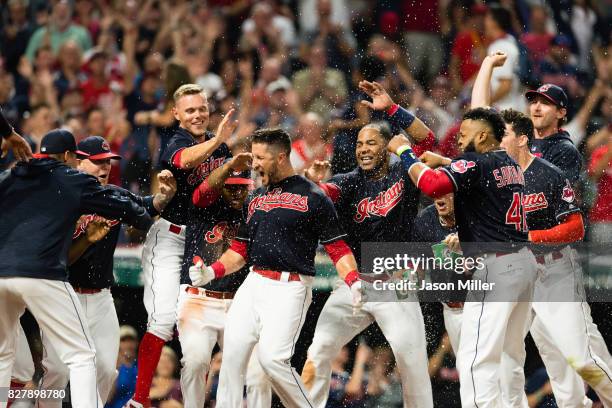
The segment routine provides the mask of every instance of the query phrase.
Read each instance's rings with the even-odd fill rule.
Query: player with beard
[[[189,269],[193,261],[201,267],[203,263],[210,264],[217,260],[229,246],[242,220],[242,208],[253,183],[250,174],[251,153],[240,153],[212,172],[194,192],[193,197],[194,207],[190,214],[190,222],[187,227],[184,262],[181,273],[181,288],[177,309],[177,325],[182,352],[181,387],[185,408],[202,408],[205,403],[206,378],[210,367],[211,356],[216,343],[223,350],[223,336],[228,312],[232,304],[235,293],[248,274],[248,268],[244,267],[239,271],[200,287],[192,285],[189,275]],[[271,387],[258,362],[254,352],[250,359],[246,377],[247,405],[254,407],[271,407]]]
[[[330,163],[317,161],[306,173],[310,179],[317,182],[334,203],[344,231],[348,234],[346,240],[360,264],[361,258],[361,243],[366,242],[394,242],[410,234],[417,211],[419,194],[399,160],[388,153],[387,145],[392,136],[388,127],[384,124],[375,123],[364,126],[359,132],[355,151],[358,167],[349,173],[335,175],[326,183],[319,182],[326,173]],[[353,310],[350,289],[339,281],[320,314],[302,375],[305,384],[309,389],[315,407],[325,407],[329,392],[332,360],[347,342],[371,324],[377,322],[390,345],[396,358],[402,383],[404,406],[432,407],[431,385],[427,369],[427,355],[424,322],[418,301],[368,302],[359,310]]]
[[[482,259],[484,267],[473,271],[472,281],[477,285],[494,282],[493,291],[469,291],[464,309],[457,360],[460,376],[460,392],[463,407],[496,407],[502,404],[499,375],[503,350],[514,356],[524,347],[522,331],[529,315],[529,304],[521,300],[531,299],[536,273],[536,259],[525,245],[528,238],[523,208],[524,180],[520,167],[498,146],[505,133],[505,125],[499,113],[490,109],[479,108],[470,110],[464,114],[457,143],[464,154],[454,160],[444,159],[449,164],[438,170],[432,170],[415,156],[406,137],[397,134],[388,144],[388,149],[399,156],[413,183],[425,194],[434,198],[455,192],[455,214],[459,238],[465,256]],[[361,81],[360,88],[372,98],[369,107],[386,111],[392,115],[400,114],[408,120],[409,113],[396,105],[380,84]]]
[[[542,158],[560,168],[573,185],[577,183],[582,165],[582,156],[572,142],[568,133],[560,127],[566,119],[567,112],[568,98],[564,90],[559,86],[552,84],[544,84],[534,91],[528,91],[525,95],[529,103],[529,113],[535,129],[535,137],[531,144],[531,152],[537,157]]]
[[[212,266],[195,266],[190,269],[190,277],[194,286],[205,285],[214,278],[218,279],[242,269],[248,260],[252,265],[251,271],[237,292],[227,316],[223,340],[224,351],[219,383],[217,405],[221,408],[238,408],[243,406],[243,390],[246,366],[253,347],[257,344],[256,354],[263,369],[284,406],[314,406],[299,376],[289,364],[312,297],[312,283],[315,272],[314,257],[319,242],[324,246],[341,277],[350,288],[354,307],[360,307],[363,300],[357,265],[351,250],[346,243],[332,202],[314,183],[296,174],[290,163],[291,144],[289,135],[281,129],[263,129],[255,132],[252,139],[253,168],[260,176],[263,185],[251,194],[243,209],[244,221],[230,247]]]
[[[582,297],[571,301],[564,301],[575,294],[574,281],[581,276],[571,248],[566,244],[582,240],[584,236],[583,220],[570,182],[564,173],[556,166],[530,152],[534,139],[534,125],[531,119],[522,113],[512,110],[503,110],[502,115],[506,124],[506,133],[500,145],[523,169],[525,180],[525,195],[524,202],[530,241],[542,245],[535,248],[538,262],[545,271],[544,278],[536,282],[532,314],[524,333],[530,331],[547,369],[558,406],[589,407],[593,403],[585,396],[583,379],[595,390],[605,404],[612,405],[612,359],[601,334],[592,320],[589,306]],[[525,352],[519,362],[505,355],[503,376],[509,380],[502,381],[508,405],[526,405],[523,368],[525,357]],[[489,83],[493,70],[504,64],[507,56],[501,52],[485,58],[474,84],[472,96],[472,107],[487,105],[490,101]],[[563,281],[571,283],[570,287],[563,287]],[[553,283],[553,276],[562,278]]]

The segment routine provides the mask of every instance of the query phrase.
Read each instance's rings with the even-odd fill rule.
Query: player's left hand
[[[31,148],[27,141],[20,135],[13,131],[13,132],[7,139],[2,139],[1,148],[2,152],[0,157],[5,157],[9,150],[11,150],[18,161],[28,161],[32,157],[32,153]]]
[[[86,231],[86,237],[88,242],[93,243],[97,242],[104,238],[108,233],[112,226],[109,220],[99,216],[97,216],[87,224]]]
[[[157,176],[159,184],[160,194],[162,194],[168,201],[175,195],[177,188],[176,180],[173,175],[168,169],[163,169]]]
[[[362,285],[362,281],[358,280],[351,285],[350,289],[352,296],[352,305],[354,310],[359,310],[367,300],[366,294]]]
[[[430,151],[425,151],[419,158],[420,161],[429,167],[433,169],[442,166],[446,165],[448,161],[444,156],[434,153]]]
[[[407,145],[411,147],[411,143],[409,139],[405,136],[403,134],[399,134],[394,136],[393,137],[389,142],[387,146],[387,150],[392,153],[396,153],[397,149],[402,146]]]
[[[215,278],[215,275],[213,270],[210,266],[204,265],[203,260],[197,256],[193,258],[194,265],[189,268],[189,276],[193,286],[199,287],[205,285]]]
[[[383,86],[376,82],[370,82],[365,80],[359,82],[359,89],[365,93],[371,98],[372,98],[372,102],[364,100],[361,101],[361,104],[364,105],[373,110],[386,110],[390,108],[394,103],[392,99],[386,91]]]
[[[452,252],[461,253],[462,251],[458,235],[457,233],[454,233],[447,235],[443,241]]]

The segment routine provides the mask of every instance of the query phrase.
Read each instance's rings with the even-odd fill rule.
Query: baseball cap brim
[[[51,155],[47,153],[35,153],[34,155],[33,153],[33,157],[38,159],[43,158],[47,158]],[[73,152],[79,156],[81,156],[84,158],[89,158],[89,154],[79,150],[77,150]]]
[[[231,177],[227,179],[226,178],[225,184],[232,185],[253,185],[253,181],[254,180],[241,177]]]
[[[111,152],[106,152],[108,153],[102,153],[93,155],[89,155],[88,159],[93,160],[111,159],[115,159],[120,160],[123,158],[119,155]]]
[[[559,102],[555,100],[551,97],[548,95],[534,90],[530,90],[525,93],[525,97],[530,101],[536,97],[541,96],[548,100],[555,105],[559,107],[562,107]]]

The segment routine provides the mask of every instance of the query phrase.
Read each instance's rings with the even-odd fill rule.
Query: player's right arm
[[[225,182],[229,178],[233,172],[241,172],[249,169],[252,161],[252,154],[245,152],[237,155],[220,167],[214,170],[194,191],[192,197],[192,201],[195,206],[203,208],[207,207],[216,201],[219,196]]]
[[[235,109],[230,109],[218,126],[215,136],[209,140],[190,147],[182,148],[174,153],[171,161],[173,166],[182,169],[191,169],[196,167],[211,156],[214,151],[227,141],[237,126],[237,121],[230,121]]]
[[[84,185],[81,194],[81,201],[80,210],[82,214],[96,214],[109,219],[117,219],[130,225],[138,229],[145,230],[149,228],[152,223],[152,219],[146,209],[127,196],[121,194],[110,187],[100,185],[97,179],[92,176],[86,175],[82,173],[77,173],[75,177],[84,177]]]
[[[387,147],[389,151],[398,155],[402,161],[402,165],[407,172],[415,186],[420,189],[423,193],[432,198],[437,198],[454,191],[454,186],[452,180],[445,172],[438,170],[433,170],[418,159],[412,150],[410,142],[404,135],[397,135],[392,138]]]
[[[246,264],[248,258],[247,251],[247,241],[240,237],[241,232],[247,232],[245,224],[242,225],[236,238],[232,242],[229,248],[223,253],[219,259],[209,266],[204,265],[203,260],[199,257],[195,257],[193,260],[194,265],[189,268],[189,275],[192,282],[193,286],[203,286],[211,281],[241,270]]]
[[[506,54],[502,52],[499,52],[485,57],[475,80],[471,97],[471,110],[480,107],[488,107],[492,104],[491,89],[491,80],[494,68],[497,67],[501,67],[505,62],[507,58]]]

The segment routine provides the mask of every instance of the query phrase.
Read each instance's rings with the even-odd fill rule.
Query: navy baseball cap
[[[547,99],[558,107],[563,108],[567,108],[568,103],[568,99],[567,95],[564,90],[560,87],[556,85],[552,84],[544,84],[536,90],[531,90],[525,93],[525,97],[531,102],[536,96],[541,96]]]
[[[49,154],[60,154],[69,151],[86,157],[90,155],[77,149],[77,146],[73,134],[67,130],[63,129],[54,129],[46,134],[42,139],[40,149],[40,153],[34,155],[35,158],[45,158],[49,156]]]
[[[90,136],[80,141],[78,147],[80,151],[84,152],[88,159],[92,160],[113,159],[121,159],[121,156],[112,152],[109,143],[105,139],[99,136]]]
[[[550,43],[551,45],[569,48],[571,47],[572,43],[571,39],[568,36],[564,35],[558,35],[554,37],[553,37]]]
[[[229,177],[226,179],[225,184],[230,185],[253,185],[254,182],[251,178],[251,170],[246,170],[241,172],[239,171],[232,171]]]

